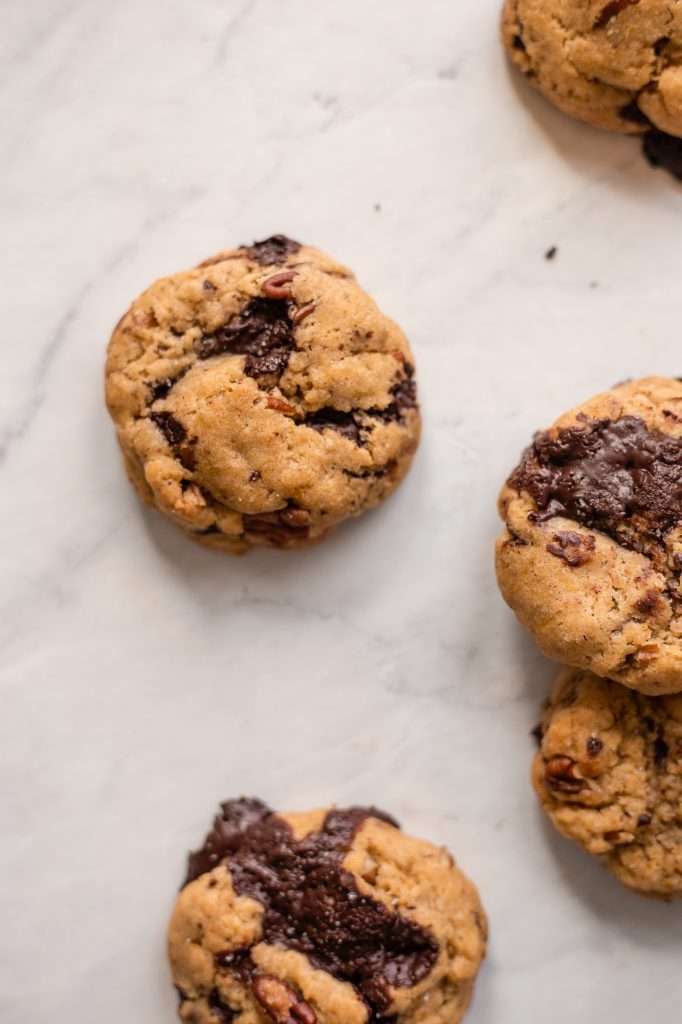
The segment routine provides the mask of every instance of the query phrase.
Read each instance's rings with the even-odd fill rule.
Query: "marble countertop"
[[[682,191],[644,163],[636,143],[573,125],[510,77],[497,42],[497,0],[347,0],[343,4],[297,0],[141,0],[105,5],[76,0],[27,0],[4,5],[0,57],[3,370],[0,378],[3,568],[1,629],[0,800],[0,1017],[5,1024],[73,1022],[168,1024],[176,1007],[164,960],[164,927],[188,848],[200,838],[220,798],[252,792],[285,809],[370,800],[395,813],[409,830],[448,845],[479,886],[491,918],[492,938],[470,1023],[626,1024],[669,1017],[682,1000],[680,908],[632,896],[542,821],[527,780],[533,748],[529,733],[554,669],[536,653],[496,593],[492,565],[497,487],[532,431],[580,399],[630,375],[679,373],[679,288]],[[131,298],[154,277],[185,267],[218,249],[275,231],[312,241],[352,266],[383,308],[403,324],[416,352],[425,419],[423,446],[406,484],[387,505],[310,552],[227,558],[197,548],[138,504],[126,482],[102,399],[102,362],[110,329]]]

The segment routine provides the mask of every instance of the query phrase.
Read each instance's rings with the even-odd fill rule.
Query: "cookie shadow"
[[[641,895],[626,888],[595,858],[582,850],[574,843],[560,835],[537,808],[538,829],[557,865],[561,880],[596,921],[627,932],[629,937],[652,950],[668,949],[674,940],[682,947],[682,934],[679,904]]]
[[[294,550],[284,550],[265,547],[253,549],[241,555],[234,555],[206,547],[195,541],[154,509],[144,507],[140,513],[141,524],[150,544],[179,588],[205,602],[212,601],[216,609],[237,597],[259,601],[286,601],[289,595],[311,603],[318,615],[332,614],[344,597],[356,593],[361,579],[363,596],[382,594],[389,587],[405,543],[405,522],[413,522],[422,501],[424,457],[416,460],[407,478],[390,497],[373,509],[342,523],[317,543]],[[369,564],[378,566],[378,572],[367,574],[362,572]]]
[[[597,181],[609,180],[609,186],[625,193],[645,194],[649,192],[657,194],[664,183],[677,191],[681,186],[669,175],[655,171],[648,163],[642,149],[642,137],[638,135],[628,136],[598,128],[576,120],[556,108],[540,93],[532,87],[516,69],[507,62],[507,73],[517,101],[525,110],[557,155],[583,177]]]

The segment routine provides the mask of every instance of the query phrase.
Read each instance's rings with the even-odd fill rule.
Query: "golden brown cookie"
[[[406,473],[418,443],[420,427],[413,360],[405,335],[360,288],[351,273],[322,253],[279,235],[252,246],[223,252],[192,270],[159,280],[135,301],[115,329],[109,345],[106,373],[106,396],[130,478],[140,495],[203,544],[235,553],[260,545],[291,548],[309,544],[347,518],[361,514],[391,494]]]
[[[670,135],[682,136],[682,5],[676,0],[506,0],[503,11],[503,40],[509,55],[516,66],[552,103],[571,116],[596,126],[625,133],[641,133],[653,126]]]
[[[682,895],[682,696],[648,698],[586,672],[566,668],[559,676],[541,726],[541,747],[533,766],[533,783],[543,807],[558,830],[604,861],[607,866],[626,886],[647,894],[674,898]]]
[[[682,691],[682,382],[654,377],[619,385],[561,416],[550,429],[538,434],[501,491],[499,507],[506,528],[497,543],[497,576],[504,598],[549,657],[595,672],[652,695]]]
[[[330,809],[277,815],[258,800],[239,799],[224,803],[201,849],[190,855],[187,876],[169,924],[169,950],[173,976],[180,998],[180,1018],[188,1024],[374,1024],[390,1020],[398,1024],[458,1024],[471,1000],[476,975],[485,953],[487,922],[476,890],[455,865],[448,852],[402,833],[394,820],[373,808]]]

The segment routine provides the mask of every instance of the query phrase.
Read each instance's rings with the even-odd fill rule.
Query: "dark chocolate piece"
[[[564,516],[607,534],[624,546],[650,554],[653,546],[660,546],[668,532],[682,521],[682,440],[648,428],[639,417],[626,416],[618,420],[585,421],[585,425],[566,428],[555,434],[548,432],[538,434],[509,480],[509,485],[519,492],[526,491],[533,499],[538,510],[530,515],[535,521],[544,521],[556,516]]]
[[[291,351],[295,346],[288,303],[284,300],[257,297],[253,299],[226,324],[221,327],[212,335],[202,338],[198,347],[198,357],[204,359],[225,353],[246,355],[245,374],[254,377],[273,375],[279,377],[287,367]]]
[[[620,109],[619,114],[622,119],[632,123],[646,126],[651,124],[649,119],[639,106],[636,100],[633,100]]]
[[[300,250],[301,244],[282,234],[277,234],[259,242],[255,242],[250,246],[241,246],[240,251],[245,253],[248,257],[263,266],[277,265],[285,262],[288,256],[295,254]]]
[[[352,412],[343,412],[330,407],[326,407],[305,416],[304,424],[318,431],[333,430],[341,434],[356,444],[361,444],[360,429]]]
[[[653,129],[643,136],[642,144],[644,154],[650,165],[656,168],[662,168],[667,171],[678,180],[682,181],[682,139],[668,134],[657,129]]]
[[[171,447],[175,447],[182,444],[187,439],[187,432],[182,423],[178,420],[170,412],[152,412],[149,416],[162,433]]]
[[[615,17],[629,7],[637,4],[640,0],[611,0],[605,6],[600,13],[594,24],[594,29],[599,29],[603,28]]]

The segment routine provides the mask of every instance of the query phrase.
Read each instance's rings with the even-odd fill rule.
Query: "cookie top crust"
[[[565,113],[595,126],[631,134],[640,134],[654,129],[669,136],[682,136],[682,13],[676,0],[591,0],[578,4],[568,4],[563,0],[506,0],[503,10],[502,29],[504,45],[511,60],[534,86]]]
[[[556,827],[592,854],[598,856],[623,884],[645,894],[669,898],[682,896],[682,696],[648,698],[586,672],[566,668],[560,673],[540,727],[540,748],[533,765],[533,783],[543,807]]]
[[[561,416],[550,429],[538,433],[501,490],[499,506],[506,530],[497,545],[497,574],[502,594],[550,657],[612,678],[650,695],[682,691],[682,382],[672,378],[648,378],[619,385]]]
[[[157,281],[133,303],[114,331],[109,346],[106,373],[106,396],[130,478],[140,495],[204,545],[238,553],[255,546],[298,547],[314,542],[345,519],[363,513],[391,494],[407,472],[419,440],[420,424],[413,356],[403,333],[360,288],[350,272],[319,251],[278,234],[253,245],[221,252],[196,268]]]
[[[471,999],[475,978],[485,952],[487,925],[477,892],[446,851],[405,835],[390,816],[372,807],[330,808],[300,813],[276,813],[259,800],[244,798],[223,803],[202,846],[189,856],[187,873],[169,927],[169,952],[183,1020],[192,1024],[221,1024],[226,1020],[246,1024],[409,1024],[451,1024],[460,1021]]]

